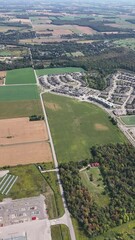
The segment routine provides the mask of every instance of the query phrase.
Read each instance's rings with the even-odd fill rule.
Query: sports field
[[[36,100],[32,100],[14,101],[0,101],[0,119],[14,118],[19,117],[28,117],[32,115],[43,115],[41,104],[40,100],[38,99]]]
[[[130,115],[132,116],[122,116],[121,119],[126,125],[135,125],[135,115]]]
[[[55,68],[41,69],[36,70],[36,72],[38,76],[43,75],[59,74],[69,73],[76,72],[84,72],[84,69],[80,68],[72,67],[67,67],[63,68]]]
[[[90,156],[90,147],[96,144],[98,145],[103,144],[114,143],[118,143],[126,142],[127,140],[117,127],[112,124],[109,119],[107,113],[98,107],[92,104],[88,103],[80,102],[67,97],[60,96],[48,93],[44,94],[44,100],[51,130],[52,135],[57,156],[59,162],[77,161],[91,157]]]
[[[39,94],[38,89],[36,85],[22,85],[24,86],[20,85],[22,86],[4,86],[0,87],[0,102],[9,101],[28,100],[39,99]]]
[[[10,84],[23,84],[36,83],[36,80],[34,72],[32,68],[21,68],[23,69],[18,69],[7,71],[6,79],[6,83],[7,85]]]

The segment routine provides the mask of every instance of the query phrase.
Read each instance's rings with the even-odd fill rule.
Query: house
[[[90,167],[99,167],[101,165],[97,162],[93,163],[90,163]]]

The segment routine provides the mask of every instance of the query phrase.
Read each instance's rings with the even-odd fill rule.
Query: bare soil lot
[[[46,103],[46,107],[52,110],[56,111],[61,109],[61,108],[58,104],[54,103]]]
[[[16,22],[14,23],[19,22],[20,22],[24,24],[31,24],[30,19],[20,19],[16,18],[12,18],[8,21],[13,23]]]
[[[29,121],[29,118],[13,118],[15,119],[10,119],[0,120],[0,145],[12,144],[21,143],[31,142],[40,141],[44,141],[48,140],[48,135],[47,130],[45,126],[44,121]]]
[[[0,147],[0,167],[6,166],[10,166],[23,165],[34,163],[51,162],[52,160],[52,156],[50,147],[49,143],[45,142],[36,142],[34,143],[30,143],[6,146]]]
[[[6,71],[0,71],[0,79],[7,77],[6,76]]]
[[[92,34],[92,36],[95,32],[96,34],[96,31],[89,27],[82,26],[74,25],[74,26],[76,29],[84,34],[89,34],[87,35]]]
[[[106,126],[102,124],[96,123],[95,122],[95,126],[94,124],[96,130],[102,131],[106,131],[110,129]]]
[[[0,85],[3,85],[4,84],[4,80],[6,76],[6,71],[0,71]]]

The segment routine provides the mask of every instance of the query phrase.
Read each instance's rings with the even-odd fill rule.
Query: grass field
[[[10,174],[17,176],[18,176],[18,178],[16,182],[7,196],[8,197],[10,197],[14,199],[37,196],[41,194],[45,195],[46,199],[46,201],[49,217],[50,219],[57,218],[63,215],[64,214],[64,210],[62,201],[59,189],[59,184],[58,186],[57,180],[56,173],[52,172],[43,174],[41,174],[36,166],[36,165],[31,164],[31,165],[18,166],[9,168]],[[3,195],[1,193],[0,195],[0,201],[4,200],[3,199]]]
[[[65,225],[53,225],[55,226],[51,226],[51,232],[52,240],[71,240],[69,230],[67,226]]]
[[[23,166],[17,166],[9,169],[11,174],[12,174],[19,177],[13,187],[9,193],[8,197],[10,197],[14,199],[17,199],[27,197],[37,196],[42,193],[43,193],[46,185],[47,184],[42,176],[39,172],[35,165],[27,165]]]
[[[23,69],[18,69],[7,71],[6,80],[6,84],[23,84],[36,83],[36,80],[34,72],[32,68],[21,68]]]
[[[101,207],[105,206],[109,204],[109,198],[108,196],[103,194],[104,190],[104,186],[102,176],[100,172],[99,168],[89,168],[91,169],[80,172],[80,177],[81,175],[82,182],[84,185],[89,191],[91,196],[96,203]],[[91,173],[93,177],[93,181],[90,181],[90,177]]]
[[[55,172],[50,172],[48,173],[43,173],[43,175],[46,181],[47,182],[49,187],[48,188],[46,196],[46,202],[48,206],[48,212],[50,219],[61,217],[64,213],[64,211],[62,199],[60,193],[59,186],[57,180],[57,176]]]
[[[135,238],[135,220],[133,221],[132,221],[128,223],[122,225],[118,227],[116,227],[112,229],[106,233],[102,235],[92,239],[95,240],[105,240],[107,239],[112,240],[116,239],[127,240],[134,240]],[[77,240],[79,240],[78,238]]]
[[[55,68],[41,69],[36,70],[36,72],[38,76],[43,75],[57,74],[61,74],[73,72],[82,72],[85,70],[81,68],[71,67],[66,67],[64,68]]]
[[[43,115],[41,104],[40,100],[25,100],[21,101],[0,101],[0,119],[12,118],[21,117],[28,117],[32,115]]]
[[[60,162],[77,161],[91,157],[90,156],[90,148],[94,145],[123,142],[126,142],[127,140],[117,127],[112,124],[109,119],[107,113],[95,105],[88,103],[80,102],[67,97],[60,96],[52,94],[46,93],[48,94],[44,94],[44,101],[46,108],[47,113],[49,122],[58,160]]]
[[[1,50],[0,53],[1,58],[2,57],[11,56],[11,52],[7,50]]]
[[[129,49],[135,50],[135,39],[133,38],[129,39],[123,39],[115,41],[114,42],[117,46],[122,47],[131,48]]]
[[[76,238],[76,240],[89,240],[91,239],[86,236],[81,228],[78,223],[73,217],[72,220],[72,221],[75,232]]]
[[[131,115],[133,116],[122,116],[120,119],[127,125],[135,125],[135,115]]]
[[[122,225],[118,227],[113,228],[107,232],[97,237],[90,238],[86,236],[80,227],[75,219],[72,219],[73,225],[75,230],[76,240],[90,240],[88,239],[95,240],[113,240],[117,239],[126,240],[134,240],[135,238],[135,220],[128,223]]]
[[[27,100],[30,100],[39,99],[39,94],[38,89],[36,85],[22,85],[24,86],[20,85],[22,86],[4,86],[0,87],[0,102],[9,101]]]

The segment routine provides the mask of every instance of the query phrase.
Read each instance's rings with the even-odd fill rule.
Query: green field
[[[135,220],[130,222],[129,222],[118,227],[116,227],[110,230],[104,234],[95,238],[92,239],[94,240],[107,240],[105,239],[113,240],[117,239],[122,240],[135,240]],[[81,240],[79,239],[78,239],[76,240]]]
[[[80,51],[76,51],[78,52],[73,52],[71,53],[73,57],[80,57],[85,55]]]
[[[90,157],[90,149],[93,145],[97,144],[98,145],[102,144],[115,143],[120,143],[127,142],[125,137],[117,127],[112,124],[108,117],[108,114],[100,108],[93,104],[82,102],[66,97],[60,96],[53,94],[48,93],[43,95],[44,101],[46,108],[47,113],[52,135],[57,156],[59,162],[78,161],[85,159]]]
[[[41,104],[40,100],[26,100],[22,101],[10,101],[0,102],[0,119],[12,118],[23,117],[28,117],[32,115],[43,115],[42,107]]]
[[[120,119],[125,123],[123,124],[130,125],[135,125],[135,115],[130,115],[132,116],[122,116]]]
[[[91,196],[96,203],[101,207],[105,206],[109,204],[109,198],[108,196],[103,194],[104,190],[104,188],[103,179],[101,174],[99,168],[89,168],[91,169],[80,172],[80,177],[81,175],[82,182],[84,185],[89,191]],[[92,175],[92,182],[90,179],[91,173]]]
[[[71,240],[69,230],[67,226],[65,225],[53,225],[55,226],[51,226],[51,232],[52,240]]]
[[[82,72],[85,70],[81,68],[71,67],[66,67],[64,68],[55,68],[41,69],[36,70],[36,72],[38,76],[43,75],[57,74],[61,74],[75,72]]]
[[[124,47],[129,48],[133,50],[135,50],[135,39],[133,38],[129,38],[131,39],[123,39],[115,41],[114,40],[114,44],[115,44],[120,47]]]
[[[16,176],[18,176],[18,178],[16,182],[13,187],[9,193],[7,197],[10,197],[14,199],[29,197],[36,196],[44,192],[45,187],[47,184],[46,182],[38,170],[35,165],[28,165],[26,166],[18,166],[9,168],[10,173]]]
[[[90,240],[88,239],[95,240],[117,240],[115,239],[124,240],[135,240],[135,220],[117,227],[113,228],[107,232],[97,237],[90,238],[85,235],[81,228],[78,224],[76,220],[74,219],[72,219],[73,225],[75,230],[76,240]]]
[[[46,190],[44,191],[47,193],[46,196],[46,203],[48,207],[48,212],[50,219],[61,217],[64,213],[63,203],[62,200],[61,196],[57,179],[57,176],[55,172],[50,172],[46,173],[43,173],[43,175],[45,179],[48,184],[48,186]]]
[[[0,102],[9,101],[13,101],[26,100],[30,100],[39,99],[39,94],[38,89],[36,85],[23,85],[19,86],[20,85],[16,86],[4,86],[0,87]]]
[[[2,57],[11,56],[11,52],[7,50],[0,50],[0,57]]]
[[[75,232],[76,238],[76,240],[90,240],[90,238],[86,236],[82,229],[81,228],[76,220],[77,219],[72,218],[72,221]]]
[[[34,72],[32,68],[21,68],[23,69],[18,69],[7,71],[6,79],[6,83],[7,85],[10,84],[23,84],[36,83],[36,80]]]

